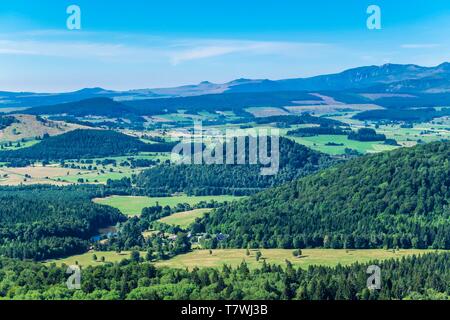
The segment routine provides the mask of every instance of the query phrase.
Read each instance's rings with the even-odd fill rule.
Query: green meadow
[[[358,262],[363,263],[376,260],[383,260],[393,258],[400,258],[404,256],[422,254],[434,252],[433,250],[423,250],[413,249],[393,251],[394,250],[374,249],[348,250],[342,249],[302,249],[302,257],[294,257],[292,249],[265,249],[259,250],[262,254],[260,261],[256,261],[256,253],[258,250],[250,250],[250,255],[247,255],[246,249],[219,249],[212,250],[212,255],[209,250],[195,250],[189,253],[183,255],[179,255],[169,260],[156,262],[156,266],[164,266],[176,268],[212,267],[219,268],[225,264],[233,266],[238,266],[243,260],[251,267],[257,267],[261,265],[263,260],[271,264],[285,265],[287,259],[295,266],[305,269],[312,265],[320,265],[332,267],[339,264],[344,265],[349,265]]]
[[[344,135],[318,135],[320,136],[304,137],[297,137],[287,136],[287,138],[291,139],[298,143],[319,151],[324,153],[336,155],[343,154],[345,153],[345,149],[348,148],[355,150],[361,153],[372,153],[391,150],[395,149],[397,147],[383,144],[382,142],[365,142],[350,140]],[[337,146],[330,146],[326,144],[329,143],[342,144]]]
[[[131,251],[123,251],[119,253],[112,251],[91,251],[83,254],[76,255],[61,259],[53,259],[45,262],[46,266],[54,263],[59,266],[64,264],[68,266],[70,265],[91,266],[98,266],[102,265],[106,263],[112,263],[119,262],[125,259],[130,259]],[[140,252],[141,257],[145,257],[145,252]],[[94,260],[94,253],[97,258],[98,259]],[[102,262],[102,256],[105,259]]]
[[[203,217],[206,213],[211,211],[211,209],[195,209],[195,210],[183,212],[176,213],[158,220],[159,222],[164,223],[169,225],[178,226],[182,228],[186,228],[193,223],[194,223],[197,218],[199,218]]]
[[[194,196],[180,195],[182,196],[162,197],[153,197],[131,196],[110,196],[112,197],[94,199],[94,202],[101,204],[110,206],[119,209],[123,214],[133,216],[141,214],[143,208],[154,206],[157,204],[163,206],[167,205],[173,207],[180,203],[186,203],[192,206],[204,201],[208,202],[212,200],[219,202],[234,201],[243,197],[238,197],[225,195],[219,196]]]
[[[218,249],[212,250],[211,254],[209,250],[194,250],[189,253],[176,256],[171,259],[163,261],[158,261],[153,264],[158,267],[167,267],[184,269],[186,268],[191,269],[195,267],[202,268],[210,267],[215,268],[219,268],[226,264],[235,267],[244,261],[252,268],[260,267],[264,261],[271,264],[285,265],[287,260],[291,262],[294,266],[306,269],[310,266],[315,265],[320,265],[329,267],[333,267],[339,265],[349,265],[357,262],[364,263],[389,259],[400,259],[405,256],[425,254],[435,252],[435,250],[417,249],[386,250],[384,249],[362,249],[356,250],[334,249],[302,249],[302,256],[294,257],[292,249],[275,249],[249,250],[249,256],[245,249]],[[77,264],[81,266],[98,266],[110,262],[110,263],[119,262],[124,259],[130,259],[130,251],[115,252],[111,251],[102,252],[100,251],[90,251],[90,252],[61,259],[54,259],[44,262],[48,265],[54,263],[58,265],[73,265]],[[259,261],[256,260],[256,251],[260,251],[262,255]],[[145,252],[140,252],[141,257],[145,258]],[[94,254],[98,259],[94,260]],[[101,260],[104,256],[104,262]],[[445,252],[441,250],[438,252]]]

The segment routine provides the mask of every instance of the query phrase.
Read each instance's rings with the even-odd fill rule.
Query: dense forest
[[[136,180],[137,188],[148,194],[183,192],[196,195],[212,195],[225,194],[244,195],[254,193],[263,189],[281,184],[317,171],[334,164],[338,161],[325,154],[310,149],[285,138],[280,138],[279,144],[280,150],[280,170],[277,175],[263,177],[260,173],[261,165],[197,165],[193,164],[163,165],[146,170],[137,176]],[[232,143],[236,144],[236,139]]]
[[[161,143],[147,144],[135,137],[129,136],[118,132],[105,130],[86,130],[78,129],[61,135],[45,138],[39,143],[30,147],[16,150],[0,152],[0,161],[10,161],[14,159],[31,160],[60,160],[117,156],[135,154],[141,151],[154,152],[170,152],[176,143]]]
[[[377,134],[377,133],[374,129],[368,128],[361,128],[356,132],[352,132],[348,134],[348,139],[351,140],[361,141],[365,142],[370,141],[385,141],[387,137],[383,134]]]
[[[394,151],[361,157],[336,166],[286,185],[260,193],[240,202],[236,202],[219,209],[204,218],[202,222],[207,232],[211,234],[223,233],[230,235],[226,241],[221,242],[221,246],[236,247],[294,248],[313,247],[340,248],[412,248],[450,248],[450,228],[448,206],[450,199],[450,143],[441,142],[400,149]]]
[[[85,252],[89,247],[89,239],[96,234],[99,228],[110,226],[126,219],[116,208],[99,205],[92,202],[91,197],[103,194],[104,190],[99,187],[79,186],[68,187],[36,186],[28,187],[0,187],[0,255],[22,259],[41,260],[60,257]]]
[[[17,122],[18,121],[15,117],[7,116],[0,116],[0,130],[2,130],[6,128],[12,124]]]
[[[290,262],[286,260],[286,266],[269,265],[262,259],[261,268],[251,269],[244,263],[235,268],[224,265],[222,269],[194,269],[190,271],[179,269],[155,268],[152,264],[139,262],[139,254],[133,253],[130,258],[119,263],[100,266],[83,268],[81,274],[81,290],[69,290],[66,285],[67,278],[66,267],[46,266],[36,263],[0,258],[0,298],[8,299],[59,300],[75,299],[80,300],[118,300],[122,299],[133,300],[217,300],[222,299],[245,300],[375,300],[402,299],[450,299],[450,276],[449,253],[432,253],[420,256],[412,256],[399,260],[373,261],[382,269],[382,282],[380,290],[369,290],[366,283],[368,276],[365,272],[370,264],[354,264],[350,266],[338,266],[334,268],[319,266],[311,266],[306,270],[294,268]]]
[[[44,106],[34,107],[20,112],[33,115],[60,115],[64,114],[76,117],[94,116],[98,116],[126,118],[130,116],[136,116],[137,111],[133,107],[127,106],[108,98],[93,98],[74,102]]]
[[[339,126],[348,127],[348,124],[342,122],[337,120],[320,117],[312,116],[309,114],[305,113],[300,115],[284,115],[255,118],[254,122],[258,124],[267,124],[276,123],[281,124],[287,127],[293,125],[309,124],[313,124],[322,126],[327,127],[334,127]]]
[[[450,115],[450,108],[444,108],[438,111],[434,108],[424,108],[420,109],[398,109],[376,110],[372,110],[366,111],[356,114],[353,118],[360,120],[369,120],[374,121],[387,120],[392,121],[419,122],[427,122],[437,118]]]
[[[349,133],[349,129],[343,129],[339,127],[330,126],[324,125],[322,125],[318,127],[308,127],[300,128],[288,131],[286,135],[293,136],[304,137],[308,137],[320,135],[348,135]]]
[[[433,108],[437,106],[447,106],[450,98],[450,93],[446,92],[434,93],[421,93],[416,92],[412,93],[413,97],[409,98],[400,97],[396,96],[390,97],[383,97],[376,100],[376,104],[383,107],[387,109],[407,109],[411,112],[412,108],[416,108],[412,110],[419,110],[425,108]],[[371,91],[373,93],[377,93],[381,92],[374,88],[376,90],[364,91],[366,93]],[[410,93],[412,92],[405,91],[400,92],[406,94]],[[337,100],[343,102],[347,102],[338,98]],[[365,101],[370,103],[374,101]],[[332,96],[336,99],[335,95]]]

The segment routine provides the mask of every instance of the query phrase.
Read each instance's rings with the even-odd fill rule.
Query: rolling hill
[[[109,98],[93,98],[89,99],[61,104],[44,106],[40,106],[21,111],[21,113],[36,115],[47,115],[64,114],[76,117],[94,116],[115,117],[125,117],[138,114],[136,110],[129,106],[124,105]]]
[[[260,176],[260,165],[197,165],[193,164],[187,165],[165,165],[156,167],[143,171],[137,178],[137,186],[149,194],[183,192],[198,195],[212,195],[225,194],[242,195],[251,194],[266,188],[281,184],[317,171],[337,163],[332,157],[310,149],[285,138],[280,138],[280,171],[275,176]]]
[[[213,94],[187,97],[150,99],[123,102],[127,105],[137,110],[142,114],[149,115],[153,115],[165,113],[175,113],[179,110],[186,110],[186,112],[195,114],[202,111],[216,112],[217,111],[232,111],[237,115],[252,116],[243,109],[250,107],[267,107],[265,106],[279,107],[297,104],[293,101],[314,101],[321,104],[321,99],[305,92],[281,92],[259,93],[251,93],[243,92],[241,93],[233,93]]]
[[[0,159],[3,161],[9,161],[14,159],[31,160],[57,160],[89,158],[127,155],[137,153],[141,151],[167,152],[172,150],[174,144],[170,143],[151,144],[147,144],[135,137],[129,136],[118,132],[105,130],[83,130],[79,129],[61,135],[47,138],[36,144],[30,147],[16,150],[0,152]]]
[[[220,246],[237,247],[299,248],[306,247],[349,248],[376,248],[380,247],[395,248],[450,248],[450,218],[448,209],[450,198],[450,143],[439,142],[359,158],[306,177],[278,188],[267,190],[248,199],[217,210],[203,220],[199,227],[212,234],[224,233],[230,237]]]
[[[22,140],[23,139],[32,139],[46,135],[54,136],[78,129],[86,129],[88,128],[82,125],[44,119],[33,115],[18,114],[16,115],[10,115],[5,118],[14,118],[14,120],[9,122],[2,127],[0,125],[0,141],[9,141],[13,142]]]
[[[73,92],[55,93],[44,93],[22,92],[0,92],[0,107],[7,107],[11,108],[22,107],[31,107],[47,105],[61,104],[83,100],[97,98],[101,97],[112,98],[119,100],[124,99],[139,99],[157,97],[159,96],[151,92],[143,91],[136,91],[124,92],[108,90],[101,88],[86,88]]]

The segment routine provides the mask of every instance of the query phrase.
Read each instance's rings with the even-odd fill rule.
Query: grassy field
[[[321,105],[311,105],[291,106],[285,107],[288,111],[294,114],[301,114],[307,112],[312,113],[316,116],[326,115],[332,113],[348,113],[347,109],[348,110],[356,111],[360,112],[362,111],[383,109],[383,108],[374,104],[343,104],[345,105],[339,104],[325,104]],[[340,110],[345,110],[347,111],[342,111]]]
[[[252,114],[256,117],[265,117],[282,115],[286,115],[290,114],[286,111],[280,108],[272,107],[251,107],[244,110]]]
[[[79,174],[71,175],[64,176],[58,177],[61,181],[72,183],[78,183],[78,180],[82,178],[85,183],[95,183],[106,184],[108,179],[115,180],[119,180],[125,177],[131,178],[132,174],[137,174],[140,170],[120,169],[116,169],[116,172],[108,172],[102,173],[95,171],[86,171]]]
[[[67,258],[61,259],[57,259],[46,261],[45,264],[48,265],[52,263],[56,263],[59,267],[63,264],[68,265],[75,265],[78,261],[78,265],[83,266],[95,266],[102,265],[109,262],[113,263],[123,261],[121,260],[130,258],[130,251],[124,251],[120,253],[110,251],[104,252],[91,251],[84,254],[72,256]],[[141,257],[145,257],[145,252],[140,252]],[[94,253],[97,257],[96,262],[93,258]],[[102,262],[101,259],[103,257],[105,258],[105,262]]]
[[[250,256],[246,256],[246,250],[242,249],[213,250],[212,256],[208,250],[195,250],[187,254],[177,256],[169,260],[156,262],[155,266],[160,267],[185,268],[191,269],[195,267],[220,267],[224,264],[238,266],[243,260],[252,268],[259,267],[264,259],[267,263],[278,264],[284,266],[287,259],[295,266],[306,269],[312,265],[320,265],[332,267],[339,264],[344,265],[348,265],[357,262],[364,263],[376,260],[382,260],[401,257],[416,254],[416,255],[434,252],[434,250],[421,250],[413,249],[396,251],[380,249],[354,250],[336,249],[304,249],[302,253],[302,257],[294,257],[292,254],[293,250],[285,249],[261,249],[262,257],[259,262],[255,261],[256,250],[250,250]],[[84,254],[72,256],[67,258],[51,260],[45,262],[46,266],[52,263],[59,265],[75,265],[77,261],[80,266],[96,266],[104,264],[100,259],[105,256],[105,263],[110,262],[120,262],[121,260],[130,258],[130,251],[124,251],[120,253],[110,251],[104,252],[91,251]],[[145,252],[140,252],[141,257],[145,257]],[[94,254],[97,256],[97,260],[92,259]]]
[[[206,250],[196,250],[184,255],[180,255],[166,261],[161,261],[156,263],[157,266],[166,266],[176,268],[211,267],[220,267],[224,264],[235,266],[239,265],[242,261],[246,261],[250,267],[256,267],[262,264],[263,258],[268,263],[285,265],[285,260],[289,260],[293,265],[304,268],[307,268],[312,265],[336,266],[337,264],[348,265],[357,262],[363,263],[375,260],[380,260],[392,258],[401,258],[402,256],[432,252],[431,250],[402,250],[394,252],[382,249],[353,250],[337,249],[306,249],[302,250],[302,257],[293,257],[293,250],[285,249],[266,249],[260,250],[262,254],[261,260],[257,262],[255,256],[257,250],[250,250],[250,256],[246,256],[246,250],[242,249],[220,249],[212,250],[212,255]]]
[[[303,137],[295,137],[287,136],[287,138],[291,139],[298,143],[319,151],[330,154],[336,155],[345,153],[345,149],[348,148],[355,150],[361,153],[372,153],[384,151],[391,150],[395,149],[397,147],[385,145],[381,142],[365,142],[350,140],[344,135],[319,135],[321,136]],[[343,144],[339,146],[329,146],[325,144],[330,143]]]
[[[350,125],[353,130],[368,126],[373,129],[374,129],[379,133],[385,134],[387,138],[391,138],[396,140],[403,146],[414,146],[419,140],[426,142],[438,141],[444,139],[450,139],[450,117],[445,117],[437,119],[430,122],[415,123],[413,128],[403,128],[398,124],[381,124],[375,128],[375,123],[371,122],[366,122],[350,118],[356,113],[350,113],[330,117],[330,118],[344,122]]]
[[[13,142],[11,146],[3,146],[3,149],[0,150],[3,151],[16,150],[20,149],[30,147],[40,142],[39,140],[28,140],[24,142],[20,140],[20,144],[21,145],[17,146],[17,142]],[[0,141],[0,144],[5,143]]]
[[[97,161],[110,160],[115,160],[119,165],[119,163],[124,161],[128,161],[129,158],[137,159],[154,160],[160,159],[160,161],[163,161],[171,158],[171,153],[169,152],[141,152],[136,155],[122,156],[115,156],[100,158],[95,158],[91,159],[95,162]]]
[[[166,153],[142,152],[137,155],[129,156],[112,157],[91,159],[93,163],[89,165],[78,160],[67,160],[65,163],[75,168],[64,168],[58,163],[53,163],[44,167],[40,164],[35,165],[22,168],[7,168],[4,164],[0,164],[0,185],[18,185],[23,184],[27,185],[38,184],[66,185],[79,183],[79,179],[83,179],[83,183],[106,184],[108,179],[117,180],[127,177],[130,178],[133,174],[137,174],[146,168],[138,168],[132,169],[128,166],[120,166],[124,162],[129,162],[131,158],[136,159],[155,160],[159,159],[162,162],[170,158],[170,153]],[[106,160],[115,160],[117,164],[116,167],[110,164],[106,165],[97,165],[95,161],[101,161]],[[21,143],[22,147],[30,146],[38,142],[38,140]],[[95,167],[95,170],[88,167]],[[26,178],[25,175],[32,176]],[[14,149],[14,147],[8,149]]]
[[[120,210],[124,215],[140,215],[143,208],[153,206],[157,203],[162,206],[174,206],[180,203],[187,203],[191,205],[195,205],[203,201],[208,202],[212,200],[219,202],[231,201],[239,199],[241,197],[227,196],[184,196],[162,197],[148,197],[126,196],[113,196],[111,197],[94,199],[94,202],[114,207]]]
[[[64,182],[55,180],[56,177],[64,175],[74,175],[84,171],[72,169],[68,169],[52,166],[41,166],[37,165],[23,168],[0,168],[0,185],[18,185],[23,184],[27,185],[34,184],[47,184],[64,185]]]
[[[93,183],[106,184],[108,179],[118,180],[124,177],[131,177],[132,174],[137,174],[141,169],[132,170],[128,168],[119,169],[115,168],[115,172],[104,171],[106,173],[100,173],[99,171],[80,169],[63,168],[58,166],[48,166],[44,167],[40,166],[28,166],[30,167],[18,168],[14,168],[0,167],[0,185],[17,185],[24,184],[28,185],[37,184],[47,184],[58,185],[77,184],[79,179],[83,179],[83,183]],[[31,176],[31,178],[24,176],[26,175]]]
[[[196,219],[204,216],[204,214],[211,211],[211,209],[197,209],[195,210],[177,213],[161,219],[157,221],[167,224],[176,226],[180,226],[181,228],[185,228],[192,224],[195,220]]]

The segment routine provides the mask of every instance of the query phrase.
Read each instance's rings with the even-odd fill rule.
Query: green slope
[[[94,158],[118,156],[133,154],[143,151],[168,152],[173,148],[174,143],[146,144],[137,138],[114,131],[104,130],[84,130],[78,129],[61,135],[45,138],[41,142],[30,147],[17,150],[0,152],[0,160],[7,161],[14,159],[41,160],[58,160],[88,158]]]
[[[381,247],[450,248],[450,219],[448,206],[450,198],[450,143],[434,143],[359,158],[304,178],[281,187],[263,192],[241,202],[232,204],[206,217],[202,222],[209,233],[222,232],[230,236],[222,245],[232,247],[270,247],[289,248],[293,247],[372,248]]]
[[[137,178],[137,185],[150,194],[155,192],[166,193],[184,192],[189,194],[202,195],[215,195],[222,194],[245,195],[251,194],[261,190],[288,182],[299,178],[335,164],[337,160],[328,155],[313,150],[282,137],[279,142],[280,151],[279,170],[278,175],[264,176],[260,174],[261,165],[168,165],[156,167],[143,171]]]

